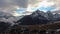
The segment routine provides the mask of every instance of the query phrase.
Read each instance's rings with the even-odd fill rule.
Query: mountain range
[[[56,15],[52,15],[54,14],[50,11],[47,11],[46,13],[42,11],[38,10],[36,10],[36,11],[29,15],[24,16],[23,18],[17,21],[18,22],[20,22],[20,25],[34,25],[45,24],[59,20],[56,18],[55,19]],[[57,15],[57,17],[58,17],[58,16]]]

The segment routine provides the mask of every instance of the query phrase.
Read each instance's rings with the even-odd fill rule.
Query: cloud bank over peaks
[[[60,1],[59,3],[60,0],[0,0],[0,8],[5,12],[13,15],[16,14],[20,14],[18,12],[20,11],[20,13],[24,12],[22,11],[27,11],[25,12],[26,14],[28,10],[30,13],[38,9],[41,10],[45,11],[49,10],[53,10],[60,9],[60,8],[57,7],[60,7]],[[24,8],[25,9],[21,11],[22,10],[18,8]],[[20,10],[18,11],[16,11],[18,9]],[[17,13],[15,13],[15,12],[16,12]]]

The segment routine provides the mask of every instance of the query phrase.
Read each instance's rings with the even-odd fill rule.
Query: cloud
[[[7,23],[10,23],[12,27],[14,25],[16,21],[20,19],[20,17],[14,17],[12,14],[4,12],[5,11],[0,10],[0,21]]]
[[[29,0],[14,0],[16,4],[17,5],[21,7],[26,8],[28,6]]]
[[[55,3],[53,1],[43,0],[30,0],[30,3],[28,4],[27,11],[29,11],[33,12],[38,9],[43,11],[47,11],[50,10],[55,9]]]
[[[26,8],[28,5],[29,0],[0,0],[0,10],[4,10],[2,11],[5,12],[9,14],[13,14],[17,9],[18,8]]]
[[[60,8],[57,7],[60,7],[60,0],[34,0],[36,1],[32,0],[30,2],[32,3],[28,4],[32,6],[30,7],[36,7],[34,8],[39,7],[37,8],[43,7],[47,8],[48,7],[54,7],[56,10],[56,8],[60,9]]]
[[[43,7],[47,8],[45,7],[54,7],[60,9],[60,8],[57,7],[60,7],[60,1],[59,3],[60,0],[0,0],[0,9],[9,14],[13,14],[13,15],[18,13],[15,13],[17,9],[22,8],[26,8],[26,11],[29,10],[31,12],[32,12],[37,9],[37,8]],[[26,13],[27,13],[28,12],[26,12]],[[35,8],[36,8],[36,9],[35,9]]]
[[[4,7],[13,6],[19,6],[24,8],[27,7],[28,1],[29,0],[0,0],[0,7]]]

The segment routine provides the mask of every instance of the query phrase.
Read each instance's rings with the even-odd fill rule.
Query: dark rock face
[[[22,22],[19,24],[23,25],[27,25],[32,24],[30,25],[34,24],[34,23],[31,17],[29,15],[22,18],[22,19],[17,22]]]

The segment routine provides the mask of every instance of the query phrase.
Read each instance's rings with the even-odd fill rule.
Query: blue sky
[[[47,11],[55,9],[54,7],[45,7],[47,8],[43,7],[37,8],[40,10],[46,10],[44,11],[48,10]]]
[[[34,11],[38,9],[42,11],[44,10],[44,11],[48,10],[47,11],[55,9],[54,7],[40,7],[38,8],[31,8],[31,10],[35,10]],[[21,13],[25,12],[26,10],[23,8],[19,9],[17,9],[16,12]]]
[[[24,8],[19,8],[21,9],[17,9],[16,12],[21,13],[22,13],[26,11]]]

